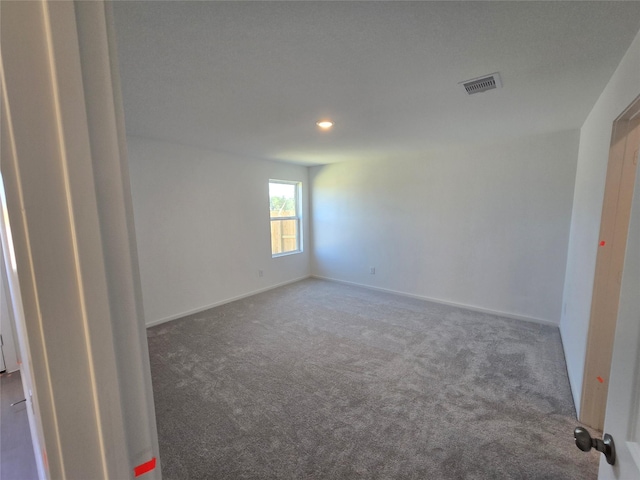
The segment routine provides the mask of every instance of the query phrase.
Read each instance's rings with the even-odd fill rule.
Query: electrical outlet
[[[258,275],[259,277],[263,277],[263,270],[258,270]]]
[[[375,274],[375,267],[371,266],[369,270],[370,270],[370,274]]]

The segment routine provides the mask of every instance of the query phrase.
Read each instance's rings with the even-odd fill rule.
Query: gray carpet
[[[596,479],[598,453],[582,453],[575,447],[572,433],[576,423],[558,328],[518,321],[316,279],[309,279],[151,328],[148,334],[163,474],[165,479],[526,479]]]

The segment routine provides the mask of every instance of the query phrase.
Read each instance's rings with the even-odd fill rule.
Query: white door
[[[615,337],[604,431],[614,438],[617,459],[614,466],[608,464],[602,456],[600,464],[599,479],[640,480],[640,175],[636,174],[635,186],[622,280],[618,318]],[[638,159],[637,145],[634,147],[636,163]]]

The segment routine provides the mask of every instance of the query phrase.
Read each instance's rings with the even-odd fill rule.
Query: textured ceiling
[[[411,156],[460,144],[485,144],[521,136],[579,128],[640,28],[640,2],[561,2],[336,2],[332,1],[262,2],[144,2],[114,2],[114,8],[127,132],[132,135],[158,139],[244,156],[309,164],[320,164],[353,159]],[[457,82],[499,71],[505,87],[469,97]],[[337,122],[332,132],[320,132],[314,122],[326,116]]]

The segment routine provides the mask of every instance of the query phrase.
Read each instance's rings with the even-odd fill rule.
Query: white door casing
[[[11,224],[14,251],[10,268],[17,273],[33,369],[34,403],[39,405],[44,439],[41,444],[43,461],[51,478],[131,479],[144,473],[146,480],[161,479],[155,418],[137,262],[122,108],[110,2],[41,2],[0,2],[0,62],[2,74],[2,151],[1,162],[6,198],[6,215]]]

